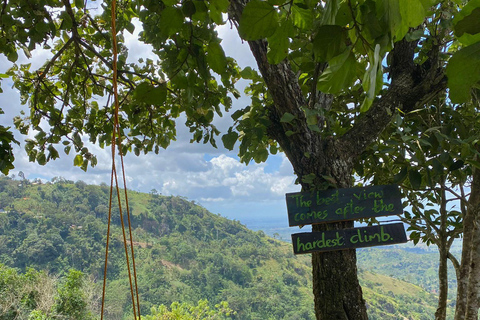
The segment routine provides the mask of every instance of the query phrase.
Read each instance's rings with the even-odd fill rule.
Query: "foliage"
[[[65,277],[60,278],[60,282],[64,281],[66,284],[59,284],[56,278],[50,276],[45,272],[39,272],[29,267],[24,274],[19,274],[17,270],[0,264],[0,319],[5,320],[23,319],[36,320],[77,319],[94,319],[87,307],[89,303],[90,296],[85,296],[85,287],[86,283],[82,279],[83,275],[80,271],[73,270]],[[89,282],[89,286],[94,285]]]
[[[389,2],[377,1],[332,1],[323,5],[314,1],[303,0],[294,2],[264,1],[249,1],[238,24],[240,37],[250,41],[266,38],[268,46],[268,60],[272,65],[289,60],[310,105],[304,111],[310,129],[328,135],[344,133],[353,114],[366,112],[383,87],[384,61],[391,67],[391,58],[384,60],[395,43],[405,37],[420,44],[417,49],[419,67],[427,68],[432,59],[429,52],[436,46],[434,38],[445,38],[453,55],[447,71],[452,101],[465,101],[471,87],[478,85],[477,72],[463,72],[464,66],[477,67],[478,30],[475,18],[478,10],[478,1],[471,1],[464,7],[436,1]],[[175,119],[184,113],[194,141],[215,144],[215,137],[219,132],[212,123],[214,115],[222,115],[221,107],[228,111],[232,103],[230,95],[239,96],[234,84],[240,77],[252,81],[246,92],[252,96],[251,106],[234,114],[235,125],[222,138],[227,148],[232,148],[236,140],[241,140],[240,156],[247,163],[252,159],[258,162],[265,161],[268,152],[275,153],[279,146],[265,133],[269,122],[264,107],[272,103],[272,93],[267,93],[263,79],[250,66],[241,71],[232,58],[226,57],[215,27],[224,24],[229,2],[170,1],[159,3],[152,0],[122,1],[117,12],[119,39],[119,78],[121,107],[120,120],[124,137],[123,152],[145,153],[167,147],[175,137]],[[31,160],[41,164],[59,157],[58,145],[62,142],[66,154],[73,149],[77,154],[74,164],[86,170],[88,164],[96,165],[96,158],[87,149],[81,137],[86,134],[92,141],[104,146],[110,143],[111,128],[110,121],[112,46],[109,31],[110,1],[99,3],[102,9],[97,17],[91,14],[88,3],[44,0],[27,7],[10,0],[2,11],[2,52],[12,62],[17,61],[19,49],[31,57],[31,51],[41,47],[52,52],[53,58],[37,71],[31,71],[29,65],[15,65],[7,74],[14,78],[16,88],[21,92],[22,103],[30,103],[31,113],[23,119],[17,117],[16,126],[24,135],[33,128],[35,139],[28,139],[25,148]],[[152,45],[159,61],[141,59],[137,62],[127,64],[128,50],[124,43],[124,33],[134,31],[133,19],[142,21],[141,41]],[[341,98],[331,109],[322,111],[317,108],[312,86]],[[450,23],[454,28],[456,38],[446,34]],[[101,105],[95,100],[106,96],[106,105]],[[39,125],[43,119],[49,123],[49,130]],[[353,103],[354,110],[345,107],[346,103]]]
[[[438,272],[439,260],[439,255],[437,250],[424,244],[419,244],[414,246],[411,244],[406,248],[395,247],[371,248],[364,248],[358,251],[359,268],[377,275],[389,276],[415,285],[422,288],[426,291],[433,294],[438,294],[439,288]],[[450,265],[448,270],[449,276],[448,280],[449,290],[448,300],[453,303],[456,296],[456,281],[454,268]],[[429,303],[432,308],[436,301]],[[458,247],[454,253],[458,256]],[[379,290],[383,288],[377,286]],[[389,288],[386,293],[390,290]]]
[[[84,284],[83,274],[79,271],[70,269],[65,281],[58,289],[56,312],[60,314],[68,315],[70,319],[92,319],[93,317],[87,307],[88,307],[87,298],[82,288]]]
[[[0,172],[6,175],[8,174],[10,170],[14,168],[13,164],[14,160],[13,149],[12,144],[20,144],[16,139],[15,141],[13,134],[9,129],[9,127],[0,126]],[[0,115],[4,113],[1,108],[0,110]]]
[[[431,293],[426,292],[420,287],[388,277],[383,275],[360,270],[360,279],[367,303],[369,314],[369,319],[388,320],[404,319],[427,320],[432,319],[432,315],[435,311],[435,307],[437,296]],[[453,309],[448,313],[449,319],[453,317]]]
[[[167,306],[161,305],[158,308],[152,307],[151,314],[145,317],[146,320],[208,320],[218,320],[229,319],[232,311],[228,306],[228,303],[225,302],[215,305],[215,309],[211,310],[207,300],[200,300],[197,305],[190,305],[186,303],[173,302],[169,309]]]

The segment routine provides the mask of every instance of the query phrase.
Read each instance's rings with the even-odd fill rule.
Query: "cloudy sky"
[[[247,166],[238,161],[237,150],[231,152],[221,147],[220,137],[218,150],[209,145],[189,143],[191,135],[184,126],[179,125],[177,129],[178,137],[167,150],[163,150],[158,154],[136,156],[130,155],[125,158],[127,185],[129,189],[145,192],[149,192],[153,189],[165,195],[180,195],[196,201],[212,212],[242,221],[248,225],[263,220],[277,221],[284,224],[278,227],[288,227],[285,199],[285,193],[299,191],[301,187],[294,185],[295,178],[291,165],[283,154],[271,156],[266,163],[260,164],[251,163]],[[29,162],[23,147],[23,141],[26,137],[16,133],[16,139],[22,142],[21,147],[15,147],[15,169],[10,173],[17,174],[21,170],[28,179],[40,178],[49,180],[58,175],[74,181],[81,180],[91,184],[110,183],[111,157],[108,149],[103,150],[96,146],[91,147],[98,159],[98,165],[94,168],[89,168],[87,172],[73,166],[73,157],[60,154],[60,158],[43,166]],[[227,25],[219,30],[227,56],[233,56],[242,67],[255,64],[247,44],[242,43],[235,32]],[[6,114],[0,116],[0,124],[13,127],[13,118],[22,108],[18,92],[12,88],[12,82],[5,78],[2,82],[3,92],[0,96],[0,106]],[[155,58],[148,47],[137,42],[138,26],[134,35],[126,34],[126,42],[130,49],[129,58],[132,62],[141,57]],[[48,56],[48,52],[36,51],[28,62],[35,68],[42,65]],[[231,125],[231,117],[227,115],[223,118],[217,119],[215,124],[223,131]],[[245,107],[250,102],[247,97],[243,96],[234,102],[234,109]],[[4,73],[11,65],[4,56],[0,55],[0,73]],[[18,63],[27,62],[26,57],[21,57]]]

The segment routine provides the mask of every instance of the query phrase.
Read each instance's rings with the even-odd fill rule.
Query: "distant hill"
[[[236,312],[232,319],[314,319],[310,256],[293,256],[291,244],[266,236],[263,231],[251,231],[240,223],[212,214],[202,207],[182,197],[166,196],[129,191],[129,196],[135,245],[142,313],[149,314],[151,306],[168,305],[175,301],[194,303],[206,298],[212,306],[224,300]],[[33,182],[0,177],[0,263],[23,270],[29,267],[55,274],[66,274],[69,268],[78,269],[100,282],[103,277],[103,266],[108,204],[109,187],[88,185],[81,181],[74,182],[59,178],[50,183]],[[431,319],[436,302],[435,296],[414,285],[361,270],[360,275],[371,319]],[[109,319],[128,318],[130,307],[129,291],[117,205],[114,205],[112,221],[113,226],[109,258],[107,300]]]

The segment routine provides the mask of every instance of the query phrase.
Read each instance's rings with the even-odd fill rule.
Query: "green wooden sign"
[[[289,226],[295,226],[311,224],[331,222],[392,215],[398,215],[403,213],[403,207],[401,201],[401,194],[397,185],[382,185],[378,186],[359,187],[342,189],[334,189],[309,193],[303,192],[286,194],[286,198],[289,222]]]
[[[313,232],[292,234],[292,242],[295,254],[304,254],[314,252],[329,251],[376,246],[384,245],[388,245],[407,242],[405,230],[402,223],[396,223],[394,224],[389,224],[365,227],[337,230],[331,230],[323,232]]]

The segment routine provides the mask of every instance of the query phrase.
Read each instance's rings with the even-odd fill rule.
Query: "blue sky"
[[[259,164],[251,163],[247,166],[238,161],[237,150],[229,151],[221,147],[219,136],[218,150],[209,145],[197,144],[190,144],[191,135],[184,126],[180,117],[177,130],[178,134],[177,139],[167,150],[162,150],[158,155],[152,154],[139,156],[129,155],[125,158],[127,181],[127,188],[148,193],[152,188],[165,195],[179,195],[195,201],[214,213],[244,222],[259,221],[278,221],[280,227],[288,227],[285,199],[285,193],[299,191],[301,187],[294,185],[295,178],[292,167],[283,154],[271,156],[266,163]],[[61,176],[73,181],[82,180],[91,184],[110,183],[110,174],[111,158],[109,149],[103,150],[94,145],[89,146],[98,157],[98,165],[94,168],[89,168],[87,172],[73,166],[73,156],[61,154],[59,159],[44,166],[29,162],[23,149],[25,136],[16,133],[17,140],[21,141],[21,147],[15,147],[15,169],[10,173],[17,174],[21,170],[28,179],[38,178],[49,180],[56,176]],[[246,43],[242,43],[235,31],[225,24],[219,31],[226,54],[235,58],[241,67],[256,65]],[[4,91],[0,96],[0,106],[6,114],[0,116],[0,124],[13,127],[13,117],[26,107],[21,106],[18,92],[12,88],[11,80],[5,79],[1,82]],[[126,45],[130,48],[129,61],[134,62],[141,58],[155,58],[148,47],[136,41],[140,27],[138,23],[134,35],[126,34]],[[41,66],[50,54],[45,50],[34,51],[31,60],[21,56],[17,63],[32,63],[32,69]],[[231,115],[227,114],[222,118],[217,118],[215,124],[223,133],[232,124]],[[249,98],[243,95],[240,99],[236,100],[232,112],[249,104]],[[11,65],[6,58],[0,55],[0,73],[4,73]],[[239,90],[244,92],[240,85]]]

